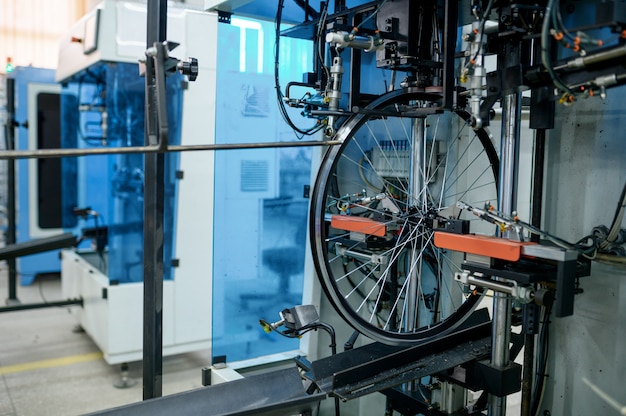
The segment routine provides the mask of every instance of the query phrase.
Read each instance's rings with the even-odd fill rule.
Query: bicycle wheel
[[[441,111],[437,109],[440,96],[421,92],[394,91],[379,97],[363,111],[347,120],[335,136],[342,144],[329,149],[323,159],[312,195],[310,233],[315,268],[325,293],[338,313],[354,328],[372,339],[389,344],[411,343],[437,336],[458,326],[473,310],[481,295],[477,290],[469,293],[454,280],[454,272],[459,270],[463,255],[439,249],[433,245],[433,218],[445,215],[445,207],[454,206],[459,199],[476,207],[497,199],[498,157],[487,130],[474,131],[467,125],[468,113],[461,111]],[[469,218],[471,232],[494,235],[494,227],[484,221]]]

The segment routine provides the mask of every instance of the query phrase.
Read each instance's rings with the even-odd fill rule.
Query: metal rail
[[[144,141],[145,147],[154,149],[144,157],[144,177],[143,284],[143,399],[146,400],[162,396],[162,360],[163,334],[162,330],[163,318],[163,243],[164,233],[163,229],[164,213],[164,154],[158,151],[168,147],[167,120],[162,120],[158,111],[159,107],[158,100],[164,100],[163,82],[158,82],[158,78],[164,78],[163,68],[163,54],[146,59],[145,78],[145,122]],[[167,0],[152,0],[147,2],[147,49],[157,44],[162,44],[166,39],[167,13]]]
[[[327,141],[272,142],[250,143],[216,144],[184,145],[170,145],[163,148],[160,144],[145,146],[113,147],[107,148],[93,148],[83,149],[79,148],[65,149],[46,149],[16,150],[0,151],[0,160],[26,159],[33,158],[37,159],[56,158],[97,155],[124,154],[151,153],[183,152],[188,151],[210,151],[227,150],[250,149],[296,147],[331,146],[342,144],[341,140],[329,140]]]
[[[72,306],[77,305],[83,307],[83,298],[76,298],[74,299],[70,299],[58,301],[53,301],[41,303],[29,304],[17,304],[8,306],[0,307],[0,313],[9,312],[28,310],[36,309],[53,307]]]

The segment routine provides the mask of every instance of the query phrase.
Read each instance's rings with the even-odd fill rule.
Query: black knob
[[[178,67],[180,72],[184,75],[188,77],[189,81],[195,81],[197,78],[199,70],[198,64],[198,60],[195,58],[189,58],[189,61],[183,61],[179,62]]]

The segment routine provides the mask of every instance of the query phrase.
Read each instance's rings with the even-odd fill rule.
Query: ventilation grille
[[[263,192],[268,190],[268,183],[269,165],[267,160],[241,160],[241,183],[240,188],[242,192]]]

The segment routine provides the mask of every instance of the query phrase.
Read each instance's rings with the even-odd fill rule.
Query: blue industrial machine
[[[83,249],[92,243],[100,258],[99,267],[116,283],[142,280],[143,184],[143,157],[139,154],[129,155],[106,155],[82,158],[33,159],[18,161],[16,186],[18,190],[16,243],[25,243],[70,232],[80,237],[85,229]],[[128,63],[94,64],[62,85],[54,81],[54,70],[19,66],[11,76],[15,81],[17,101],[16,112],[17,132],[16,149],[95,148],[142,145],[143,139],[143,111],[145,95],[143,81],[138,75],[137,65]],[[61,265],[57,251],[48,251],[19,258],[18,267],[21,284],[31,284],[38,274],[60,273]],[[167,155],[167,179],[165,256],[172,259],[177,154]],[[171,143],[180,143],[180,124],[173,121],[181,119],[182,104],[181,75],[168,77],[168,114],[172,118]],[[172,279],[172,262],[167,262],[164,269],[166,279]]]
[[[143,281],[143,191],[144,179],[142,154],[122,154],[118,155],[98,155],[87,157],[62,159],[66,163],[72,163],[73,171],[69,171],[65,177],[76,182],[74,193],[79,196],[75,211],[67,213],[83,219],[81,226],[87,228],[85,238],[94,240],[94,248],[100,258],[98,266],[112,284],[119,284]],[[90,66],[64,81],[62,90],[61,123],[63,135],[71,148],[104,148],[112,146],[142,146],[144,139],[143,111],[145,98],[144,82],[138,73],[137,64],[100,62]],[[178,155],[174,153],[166,155],[166,195],[164,203],[165,221],[164,258],[171,260],[164,263],[164,279],[173,279],[172,263],[174,219],[176,208],[176,172],[178,168]],[[182,75],[168,76],[168,116],[171,126],[169,139],[172,144],[180,143],[181,128],[178,122],[182,116]],[[105,259],[103,251],[106,244],[108,249]]]
[[[16,200],[16,243],[25,243],[44,238],[56,236],[68,232],[78,232],[78,221],[72,210],[77,206],[76,177],[75,172],[76,160],[42,160],[31,159],[16,161],[16,186],[18,190]],[[17,67],[10,77],[14,79],[16,103],[15,110],[16,134],[15,145],[16,149],[56,148],[72,146],[71,140],[62,133],[62,126],[60,122],[61,104],[67,99],[61,95],[61,86],[54,81],[54,70],[32,67]],[[31,284],[38,274],[60,273],[59,253],[48,251],[19,258],[16,262],[21,284],[26,285]]]

